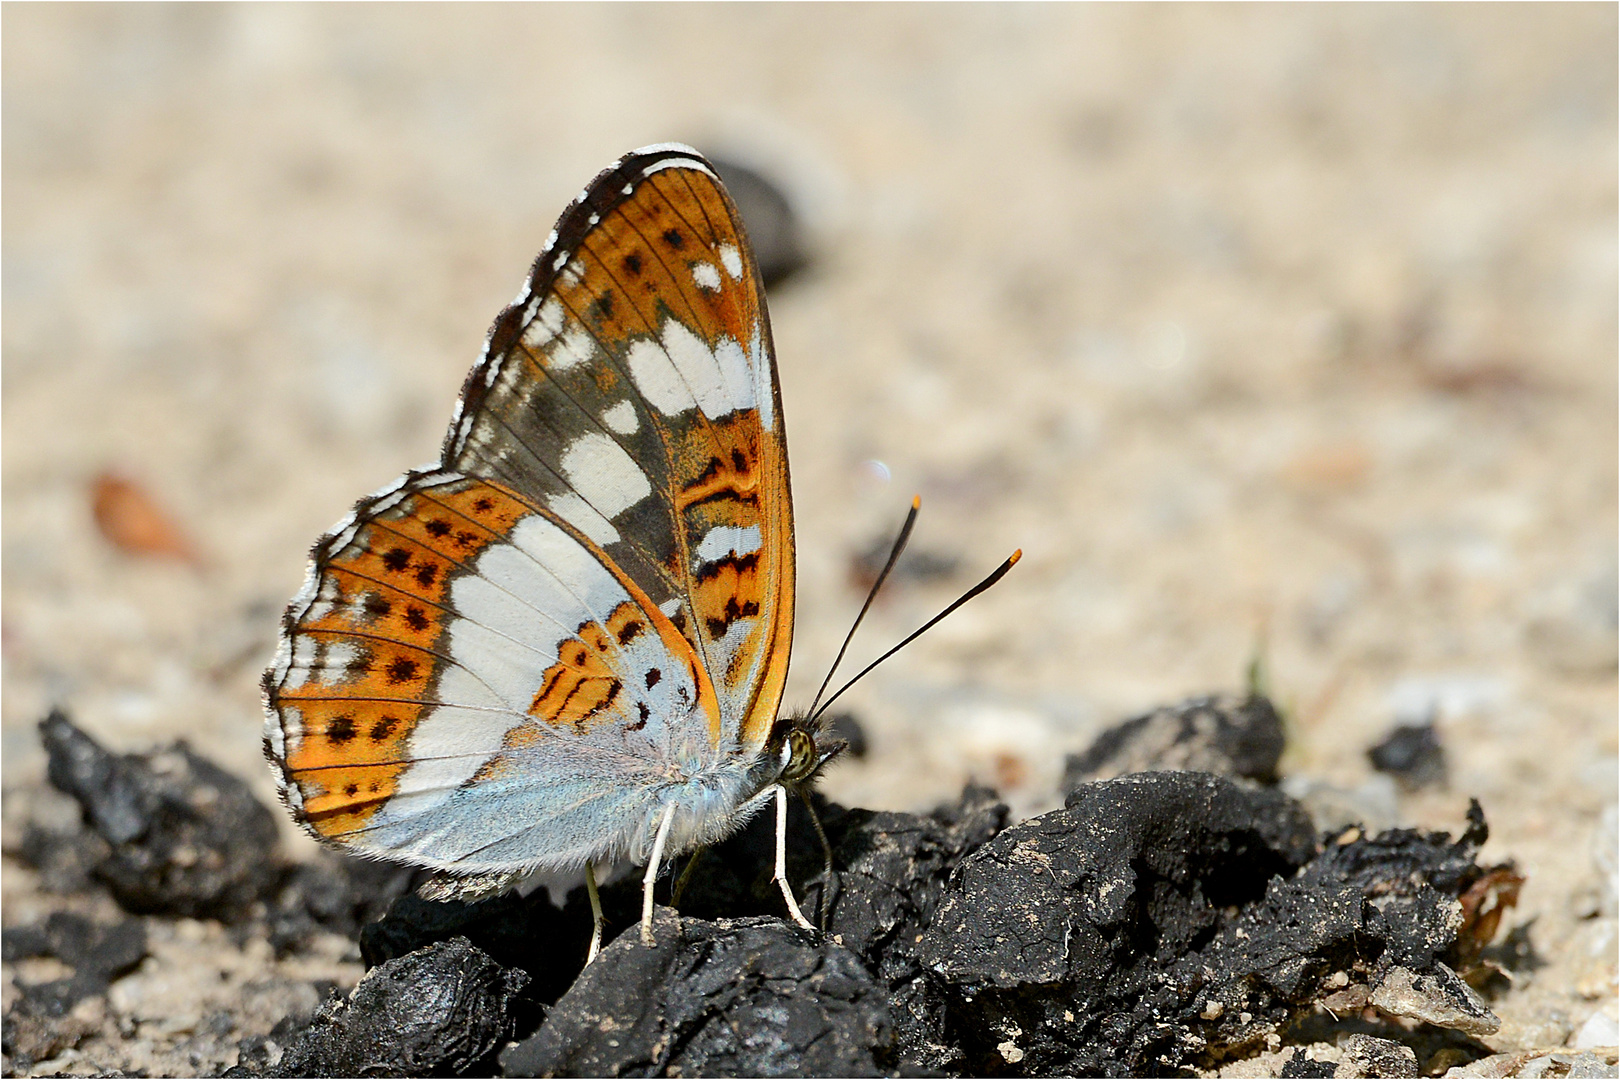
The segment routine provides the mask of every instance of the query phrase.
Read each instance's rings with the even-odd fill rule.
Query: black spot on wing
[[[689,482],[684,485],[684,490],[689,491],[701,486],[718,475],[722,467],[722,463],[718,457],[711,456],[708,462],[700,473]]]
[[[694,575],[694,583],[701,584],[717,578],[724,568],[731,567],[741,574],[752,571],[757,567],[760,553],[756,551],[740,555],[732,551],[718,559],[700,565]]]
[[[610,708],[621,692],[623,685],[621,680],[614,678],[609,681],[606,693],[600,702],[585,712],[574,722],[577,729],[583,730],[591,717]],[[587,688],[594,680],[581,679],[577,682],[565,697],[558,711],[558,715],[566,714],[575,696]]]
[[[695,507],[726,501],[733,501],[743,505],[758,506],[759,500],[758,495],[754,492],[740,492],[729,485],[718,489],[704,496],[693,500],[685,505],[683,509],[689,511]]]
[[[617,699],[623,688],[622,681],[616,678],[609,683],[608,691],[600,705],[591,710],[590,716],[609,708]]]
[[[331,720],[326,729],[326,738],[332,745],[341,746],[352,740],[356,735],[356,730],[353,718],[347,715],[339,715]]]
[[[720,615],[707,617],[705,623],[711,638],[717,639],[723,636],[732,624],[739,619],[757,617],[760,609],[756,601],[749,601],[739,604],[736,597],[729,597],[725,607]]]

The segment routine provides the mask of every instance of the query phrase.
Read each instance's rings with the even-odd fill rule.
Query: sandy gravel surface
[[[1051,807],[1063,757],[1119,717],[1191,694],[1236,687],[1258,650],[1291,726],[1286,773],[1339,788],[1363,816],[1456,831],[1476,795],[1494,829],[1486,858],[1516,858],[1530,879],[1515,915],[1545,963],[1498,1000],[1501,1049],[1558,1047],[1615,1014],[1616,600],[1616,9],[1612,6],[1282,7],[15,7],[4,8],[3,739],[7,834],[38,800],[42,760],[33,726],[54,703],[115,749],[180,738],[273,793],[259,753],[258,679],[310,543],[357,498],[435,456],[462,377],[563,206],[596,171],[633,146],[677,138],[758,166],[800,207],[813,262],[770,298],[796,482],[800,609],[790,701],[807,702],[859,602],[852,562],[923,496],[915,547],[957,569],[900,581],[853,650],[859,660],[902,635],[1017,546],[1026,558],[1005,581],[850,694],[872,750],[827,778],[830,796],[873,807],[926,808],[973,776],[999,786],[1020,813]],[[202,554],[198,564],[137,557],[109,546],[90,515],[92,479],[115,469],[169,509]],[[1450,787],[1405,795],[1371,772],[1364,751],[1397,722],[1434,716],[1450,761]],[[168,932],[163,948],[247,964],[201,924]],[[45,909],[29,874],[6,860],[6,924]],[[318,979],[358,976],[337,953]],[[177,1056],[138,1067],[207,1069]]]

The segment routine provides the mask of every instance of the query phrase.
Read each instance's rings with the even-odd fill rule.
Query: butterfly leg
[[[643,907],[641,925],[641,936],[644,945],[650,946],[654,944],[652,932],[653,898],[654,888],[676,805],[672,803],[665,808],[657,830],[648,865],[644,876]]]
[[[832,905],[838,893],[838,877],[836,872],[831,844],[807,791],[801,787],[798,792],[817,834],[824,853],[824,885],[818,894],[818,921],[821,929],[825,932]]]
[[[685,889],[691,878],[694,869],[707,848],[700,846],[691,852],[681,874],[673,887],[670,904],[672,908],[678,908]]]
[[[593,864],[587,863],[585,869],[585,881],[593,917],[593,930],[586,961],[587,966],[595,959],[600,951],[605,921],[601,903]]]
[[[788,792],[785,786],[775,785],[775,791],[777,810],[777,826],[774,879],[780,887],[790,914],[794,921],[803,928],[810,930],[816,929],[804,916],[794,897],[786,874],[785,859],[788,801]]]

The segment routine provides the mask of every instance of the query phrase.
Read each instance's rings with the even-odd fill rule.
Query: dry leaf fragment
[[[102,472],[92,482],[92,506],[94,518],[102,535],[120,550],[134,554],[173,558],[199,566],[201,559],[194,544],[169,514],[137,483],[111,472]]]

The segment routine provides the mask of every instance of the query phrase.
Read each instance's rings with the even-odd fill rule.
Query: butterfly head
[[[767,744],[767,752],[783,764],[778,781],[793,788],[809,785],[827,764],[846,749],[847,741],[824,732],[820,717],[784,715],[776,721]]]

